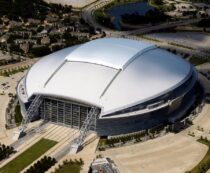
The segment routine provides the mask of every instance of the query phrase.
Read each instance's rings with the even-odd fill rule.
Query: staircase
[[[83,142],[86,136],[90,129],[91,125],[95,120],[95,119],[99,112],[98,108],[94,107],[92,107],[87,116],[80,130],[80,133],[78,137],[72,141],[70,148],[70,154],[75,154],[77,153],[79,148]]]
[[[37,95],[31,103],[27,111],[26,112],[25,116],[22,121],[21,125],[17,131],[16,130],[14,137],[13,135],[13,140],[17,140],[26,134],[25,133],[24,131],[26,130],[26,129],[32,118],[37,112],[43,100],[41,96],[42,95]]]

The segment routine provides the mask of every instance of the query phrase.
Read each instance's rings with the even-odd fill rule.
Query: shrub
[[[9,146],[3,145],[5,144],[0,144],[0,161],[4,159],[9,157],[9,155],[15,152],[14,148]]]
[[[79,160],[75,159],[74,162],[72,159],[68,160],[70,161],[64,160],[62,165],[59,166],[59,168],[56,168],[54,173],[62,173],[66,172],[71,173],[79,173],[83,164],[84,164],[84,161],[80,158]]]
[[[50,157],[45,156],[40,160],[39,160],[33,165],[28,169],[24,172],[27,173],[43,173],[49,169],[51,167],[57,162],[55,159],[56,158],[52,158]]]

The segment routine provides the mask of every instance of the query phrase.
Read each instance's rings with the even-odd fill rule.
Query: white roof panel
[[[26,78],[27,92],[28,97],[29,97],[35,92],[33,91],[41,90],[46,82],[60,65],[65,61],[65,57],[76,48],[77,48],[77,46],[73,46],[56,52],[42,58],[32,66],[28,72],[27,76],[30,76]]]
[[[155,47],[154,45],[147,43],[131,40],[127,39],[105,38],[103,39],[98,39],[84,44],[75,50],[75,51],[68,55],[66,59],[70,61],[77,61],[90,63],[102,65],[107,66],[112,68],[121,69],[134,58],[136,54],[138,54],[142,53],[147,50]]]
[[[186,62],[182,59],[173,54],[161,49],[155,49],[147,52],[134,60],[125,70],[120,73],[104,95],[101,101],[104,106],[104,114],[109,113],[128,107],[136,105],[157,97],[167,92],[172,90],[177,87],[188,78],[191,73],[191,68],[190,64]]]
[[[101,95],[105,89],[106,87],[113,78],[117,72],[117,70],[112,68],[108,68],[103,66],[93,64],[89,64],[80,62],[66,62],[54,75],[53,77],[47,84],[40,92],[40,93],[60,96],[70,98],[70,99],[80,101],[85,103],[94,104],[101,106],[98,101],[99,101]]]

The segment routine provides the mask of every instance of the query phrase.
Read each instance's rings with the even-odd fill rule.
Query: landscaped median
[[[75,159],[76,160],[71,160],[71,158],[68,162],[68,160],[63,161],[63,163],[59,165],[59,167],[55,169],[56,170],[52,173],[79,173],[81,169],[84,164],[83,160],[80,158],[79,160]]]
[[[38,158],[55,145],[58,142],[42,138],[41,140],[40,140],[32,146],[22,153],[8,163],[4,166],[1,169],[0,167],[0,172],[5,173],[15,173],[19,172],[25,168]]]
[[[185,172],[188,173],[206,173],[210,168],[210,142],[206,137],[205,139],[202,137],[197,141],[208,146],[209,147],[207,152],[203,159],[201,160],[199,164],[190,171]]]

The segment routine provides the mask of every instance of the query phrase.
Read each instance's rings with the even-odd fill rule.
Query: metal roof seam
[[[108,84],[102,93],[100,97],[101,99],[103,96],[111,85],[117,77],[122,70],[120,68],[116,74]]]
[[[50,76],[44,84],[44,89],[46,86],[52,78],[62,67],[67,61],[65,58],[64,60],[56,69]]]
[[[151,46],[146,48],[142,50],[137,53],[131,58],[123,65],[122,70],[123,70],[131,64],[134,60],[142,55],[147,52],[153,49],[157,49],[158,48],[154,45]]]

